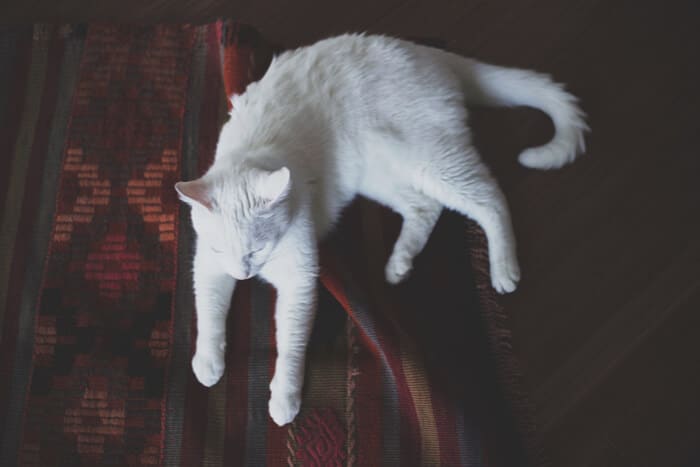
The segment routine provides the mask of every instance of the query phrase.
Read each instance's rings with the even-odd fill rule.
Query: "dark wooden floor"
[[[267,37],[286,46],[305,44],[334,33],[361,30],[411,37],[441,38],[453,51],[506,65],[533,68],[553,74],[581,98],[592,128],[587,155],[568,168],[554,172],[537,172],[518,167],[515,156],[524,146],[543,142],[552,133],[548,119],[528,110],[476,111],[473,120],[480,148],[497,175],[510,202],[519,244],[524,279],[518,292],[504,299],[514,333],[515,347],[526,374],[526,385],[534,399],[539,433],[555,466],[700,466],[700,164],[700,3],[695,1],[595,0],[532,0],[528,2],[372,0],[333,3],[316,0],[299,0],[294,2],[122,0],[4,1],[0,7],[0,21],[53,21],[204,22],[225,14],[256,25]]]

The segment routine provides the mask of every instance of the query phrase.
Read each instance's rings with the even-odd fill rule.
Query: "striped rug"
[[[489,285],[485,240],[479,228],[456,215],[445,213],[407,284],[390,288],[383,279],[383,267],[398,232],[399,218],[376,205],[360,199],[346,213],[336,233],[324,245],[318,316],[309,347],[302,411],[291,426],[276,428],[267,415],[268,386],[274,361],[274,290],[255,280],[242,283],[235,293],[228,325],[227,370],[222,381],[209,390],[198,384],[191,372],[194,314],[191,286],[192,230],[187,211],[176,199],[173,182],[201,175],[211,161],[219,129],[227,114],[225,93],[239,92],[264,73],[274,51],[253,29],[228,21],[207,25],[117,26],[113,25],[16,27],[0,29],[0,379],[0,465],[53,466],[132,465],[205,466],[525,466],[532,455],[527,405],[519,391],[503,314]]]

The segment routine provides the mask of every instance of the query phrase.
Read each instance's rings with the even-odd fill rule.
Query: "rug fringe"
[[[516,357],[513,352],[512,333],[507,324],[508,316],[491,284],[487,240],[483,231],[474,221],[468,221],[467,228],[470,255],[481,313],[487,327],[491,350],[497,367],[499,381],[507,402],[511,407],[516,423],[518,434],[522,437],[528,464],[534,467],[550,467],[550,463],[546,455],[540,439],[537,436],[534,407],[523,387],[523,375]]]

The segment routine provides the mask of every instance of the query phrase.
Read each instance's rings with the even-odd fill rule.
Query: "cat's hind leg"
[[[401,202],[396,206],[391,206],[404,217],[400,233],[394,245],[393,250],[385,269],[386,278],[389,283],[398,284],[408,277],[413,265],[414,258],[423,250],[443,208],[442,204],[421,193],[412,190],[401,197]]]
[[[418,174],[416,183],[425,194],[437,200],[446,207],[461,213],[475,220],[483,229],[487,236],[492,285],[498,293],[508,293],[514,291],[520,278],[520,271],[517,259],[515,238],[505,197],[486,166],[482,162],[475,149],[467,147],[463,152],[454,152],[432,159],[430,165]]]
[[[411,185],[407,177],[411,177],[405,172],[393,172],[389,164],[384,170],[379,166],[365,174],[360,191],[363,195],[388,207],[402,216],[403,220],[400,232],[385,268],[385,275],[388,282],[396,285],[407,278],[412,268],[414,259],[423,249],[444,207],[441,203],[419,191]]]

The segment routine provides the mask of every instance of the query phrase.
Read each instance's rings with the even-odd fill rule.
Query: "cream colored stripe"
[[[13,258],[15,240],[23,202],[25,183],[30,156],[33,144],[35,129],[39,114],[41,100],[46,74],[48,51],[48,43],[51,31],[50,27],[46,25],[36,25],[34,29],[34,40],[32,46],[32,54],[31,63],[27,79],[26,95],[14,152],[9,170],[10,174],[8,181],[7,195],[3,209],[0,230],[0,246],[4,249],[0,253],[0,340],[2,335],[2,331],[10,270]]]
[[[419,360],[417,352],[409,347],[405,336],[400,336],[400,349],[402,368],[416,412],[421,436],[421,465],[428,466],[435,466],[440,465],[440,452],[438,432],[434,415],[429,387],[426,378],[425,371]]]
[[[221,467],[223,463],[225,431],[226,397],[226,376],[224,375],[219,383],[209,389],[208,396],[208,407],[206,436],[204,450],[204,456],[202,465],[208,467]]]

